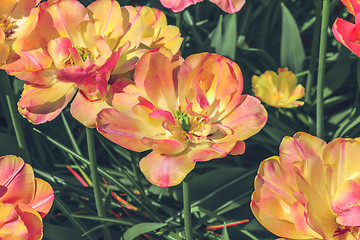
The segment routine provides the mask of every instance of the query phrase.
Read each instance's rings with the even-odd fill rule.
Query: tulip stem
[[[185,234],[185,239],[187,240],[191,240],[193,239],[192,234],[192,225],[191,216],[190,197],[189,185],[188,183],[185,179],[183,182],[183,202],[184,216]]]
[[[318,74],[317,87],[316,110],[316,135],[320,138],[324,138],[324,104],[323,93],[324,85],[325,63],[325,59],[327,40],[327,30],[329,18],[329,0],[324,0],[323,3],[322,20],[321,24],[320,39],[319,55]]]
[[[317,3],[316,12],[316,18],[315,25],[313,33],[313,37],[311,50],[311,54],[309,68],[309,72],[307,77],[305,95],[305,102],[309,104],[311,104],[312,101],[311,96],[311,90],[313,83],[315,69],[317,57],[317,50],[319,46],[319,34],[321,25],[321,3],[319,2]]]
[[[95,148],[94,141],[93,130],[89,128],[86,128],[86,135],[88,151],[89,159],[90,162],[91,178],[93,186],[95,200],[97,212],[99,217],[106,217],[104,205],[102,199],[100,188],[99,176],[97,166]],[[104,240],[111,240],[111,235],[109,229],[105,226],[103,229]]]
[[[22,127],[19,118],[17,111],[17,106],[16,106],[14,94],[10,83],[9,77],[5,71],[4,70],[0,70],[0,79],[2,79],[2,84],[4,91],[11,118],[15,133],[18,144],[19,147],[22,154],[23,154],[23,158],[27,163],[31,164],[31,161],[29,152],[26,144]]]

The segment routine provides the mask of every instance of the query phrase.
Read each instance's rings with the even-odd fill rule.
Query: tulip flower
[[[251,206],[254,215],[263,226],[276,235],[288,239],[329,239],[334,240],[359,239],[360,221],[359,215],[360,203],[360,158],[358,153],[360,149],[359,139],[348,139],[338,138],[327,144],[322,140],[303,132],[299,132],[292,137],[285,137],[280,146],[280,155],[268,158],[261,163],[255,180],[255,190],[252,195]]]
[[[173,56],[169,50],[161,50],[145,53],[140,59],[135,69],[134,84],[129,80],[123,79],[110,87],[113,108],[104,109],[98,113],[97,128],[100,133],[112,141],[128,149],[139,152],[151,149],[154,150],[140,161],[140,169],[148,180],[153,184],[163,187],[178,185],[194,167],[196,162],[225,157],[228,154],[242,154],[245,149],[244,140],[260,131],[267,121],[267,112],[258,99],[248,95],[242,95],[243,80],[240,68],[233,62],[226,58],[216,54],[206,53],[192,55],[184,60],[178,55]]]
[[[252,88],[255,94],[260,100],[269,105],[275,107],[284,107],[288,108],[302,106],[304,102],[296,100],[304,96],[304,88],[301,84],[296,85],[297,81],[296,76],[290,71],[286,68],[278,68],[278,74],[272,71],[267,71],[259,76],[254,75],[252,78]]]
[[[95,127],[96,114],[102,109],[109,106],[106,101],[108,85],[112,83],[111,76],[116,77],[128,74],[134,67],[139,57],[151,47],[158,47],[167,44],[175,52],[179,50],[181,39],[174,29],[166,26],[166,21],[162,20],[161,25],[157,27],[157,40],[154,35],[154,46],[146,46],[142,44],[144,24],[140,12],[131,6],[122,7],[114,0],[105,1],[99,0],[92,3],[86,8],[76,0],[52,0],[39,4],[39,19],[34,30],[28,37],[27,42],[35,42],[32,50],[17,52],[17,56],[14,60],[3,67],[8,73],[26,82],[25,87],[18,105],[20,113],[33,123],[38,124],[53,120],[68,104],[74,98],[71,108],[72,115],[87,127]],[[163,34],[168,34],[164,38]]]
[[[0,157],[0,239],[34,240],[38,240],[42,239],[42,234],[43,226],[42,219],[49,211],[52,205],[54,198],[54,193],[52,187],[46,182],[40,179],[34,177],[33,169],[30,165],[25,163],[22,159],[11,155]]]
[[[36,5],[41,1],[39,0],[2,0],[0,3],[0,67],[7,63],[8,58],[13,54],[13,48],[24,48],[28,47],[23,44],[23,40],[28,37],[28,33],[32,30],[34,26],[34,22],[37,22],[38,13],[37,9],[34,9]]]
[[[356,0],[342,0],[343,4],[347,7],[348,11],[355,17],[355,23],[351,23],[344,20],[340,18],[337,18],[333,26],[332,30],[335,37],[337,41],[338,41],[359,57],[360,55],[360,47],[359,43],[360,39],[359,35],[360,25],[360,21],[359,23],[360,17],[358,15],[360,11],[360,2]]]
[[[230,13],[238,12],[243,6],[245,4],[245,0],[209,0],[219,6],[223,11]],[[164,7],[169,8],[175,12],[178,12],[183,10],[187,7],[193,4],[203,1],[204,0],[160,0],[162,4]]]
[[[174,54],[178,53],[183,39],[180,36],[180,31],[178,27],[167,24],[166,15],[158,9],[143,6],[137,8],[143,21],[144,27],[143,32],[143,36],[140,42],[150,49],[155,49],[160,47],[164,47],[169,49]]]

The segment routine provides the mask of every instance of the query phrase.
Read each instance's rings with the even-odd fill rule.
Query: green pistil
[[[190,122],[190,117],[185,113],[181,112],[177,110],[175,113],[175,115],[176,119],[180,121],[181,123],[182,129],[185,131],[189,131],[190,129],[190,125],[189,120]]]
[[[88,48],[80,47],[82,48],[77,48],[77,51],[80,55],[83,61],[84,61],[89,57],[91,53],[89,49]]]

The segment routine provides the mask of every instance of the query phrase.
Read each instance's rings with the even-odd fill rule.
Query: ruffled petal
[[[29,206],[38,212],[42,218],[46,216],[46,215],[49,211],[50,210],[54,200],[54,191],[50,184],[43,180],[38,178],[35,178],[35,194],[34,198]]]
[[[142,138],[150,134],[156,130],[147,127],[144,122],[140,120],[133,115],[125,114],[114,109],[109,108],[103,110],[99,112],[98,117],[96,123],[97,130],[103,135],[110,140],[122,146],[131,150],[140,152],[150,149],[140,141]]]
[[[60,113],[67,105],[75,94],[76,90],[75,86],[70,83],[64,83],[59,81],[50,86],[42,88],[33,86],[29,84],[25,84],[21,99],[18,103],[19,112],[31,122],[34,124],[40,124],[45,122],[50,121],[57,117]]]
[[[237,12],[242,8],[245,3],[245,0],[209,0],[212,2],[216,4],[224,11],[229,13],[233,13]]]
[[[167,8],[170,8],[172,11],[177,12],[184,10],[187,7],[193,4],[197,4],[195,3],[200,2],[203,0],[160,0],[163,6]]]
[[[176,108],[176,94],[175,90],[177,86],[175,86],[173,75],[173,71],[174,67],[170,59],[161,53],[159,52],[151,52],[144,54],[137,64],[134,78],[136,84],[141,90],[145,91],[151,102],[155,105],[161,109],[170,111],[171,112],[175,112]]]
[[[228,138],[233,138],[237,140],[244,140],[252,136],[257,133],[262,129],[265,124],[267,120],[267,114],[266,110],[259,100],[254,97],[247,95],[243,95],[241,99],[237,108],[226,117],[220,121],[221,124],[226,126],[233,130],[234,134],[232,135],[228,135]]]
[[[88,98],[83,94],[80,92],[78,92],[75,98],[71,104],[71,107],[70,111],[73,117],[80,122],[85,126],[89,128],[93,128],[97,127],[95,126],[97,115],[101,110],[106,108],[110,108],[110,107],[106,102],[101,100],[101,99],[92,100]]]
[[[355,55],[360,56],[360,46],[358,37],[360,30],[360,25],[356,25],[352,23],[346,21],[340,18],[337,18],[332,28],[334,36],[336,39],[338,41],[354,53]]]
[[[24,163],[22,159],[12,155],[8,155],[6,156],[0,157],[0,201],[4,203],[13,203],[15,204],[20,203],[29,204],[32,200],[34,196],[35,192],[35,185],[33,169],[30,165]]]
[[[322,159],[325,164],[327,164],[327,177],[329,182],[331,183],[330,188],[331,195],[335,194],[336,190],[348,179],[353,179],[359,177],[360,161],[359,150],[360,152],[360,142],[350,139],[345,139],[339,138],[330,142],[326,147],[323,152]]]
[[[140,161],[140,168],[143,173],[149,182],[155,185],[162,187],[168,187],[176,185],[182,182],[186,175],[195,167],[195,162],[189,160],[189,159],[186,155],[174,156],[163,155],[157,152],[153,151],[145,157]]]

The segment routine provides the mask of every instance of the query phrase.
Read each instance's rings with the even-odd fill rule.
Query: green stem
[[[190,198],[190,194],[188,182],[185,179],[183,182],[183,202],[184,216],[185,234],[186,240],[191,240],[193,239],[192,234],[192,226],[191,215]]]
[[[54,200],[54,204],[59,208],[72,224],[80,233],[81,234],[88,232],[88,230],[84,224],[82,222],[75,218],[71,215],[72,213],[68,207],[66,205],[61,199],[61,198],[56,196]],[[94,240],[94,239],[89,233],[88,235],[87,233],[86,238],[90,240]]]
[[[63,112],[61,112],[61,117],[65,127],[65,129],[69,138],[70,138],[70,141],[74,149],[77,154],[81,155],[81,151],[72,133],[65,116]]]
[[[183,16],[183,12],[181,11],[182,12],[178,12],[176,15],[176,25],[179,29],[181,33],[182,32],[182,28]]]
[[[101,194],[99,177],[96,159],[95,147],[94,143],[93,130],[88,128],[86,128],[86,135],[88,151],[89,159],[90,163],[91,177],[94,193],[97,212],[99,217],[104,217],[106,216]],[[111,235],[109,229],[106,227],[103,228],[104,239],[107,240],[111,240]]]
[[[325,59],[327,40],[327,30],[329,18],[329,0],[323,0],[322,22],[321,23],[320,42],[319,56],[318,75],[317,89],[316,108],[316,135],[320,138],[324,138],[324,104],[323,93],[324,85],[325,63]]]
[[[317,3],[316,12],[316,18],[315,25],[313,33],[312,47],[309,67],[309,72],[307,78],[306,85],[305,98],[305,102],[310,104],[312,100],[311,97],[311,90],[313,83],[315,68],[317,60],[317,50],[319,46],[319,36],[321,24],[321,3],[319,2]]]
[[[9,77],[5,71],[4,70],[0,70],[0,79],[2,80],[2,84],[4,91],[7,103],[15,132],[16,138],[24,160],[28,163],[31,164],[30,154],[29,153],[25,140],[24,135],[17,111],[17,106],[16,106],[14,94],[10,83]]]

